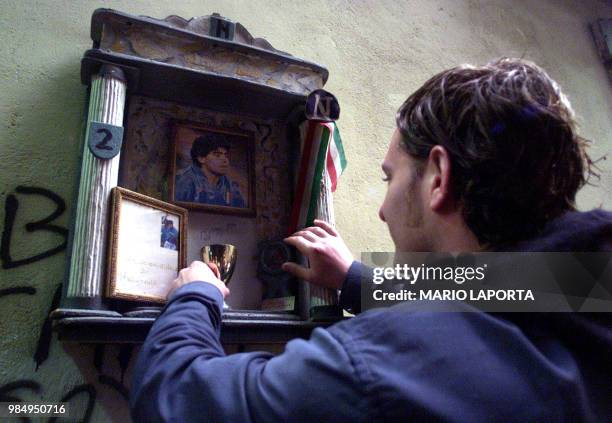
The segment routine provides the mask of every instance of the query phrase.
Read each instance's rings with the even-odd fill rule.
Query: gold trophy
[[[234,270],[237,258],[237,247],[230,244],[213,244],[202,247],[201,252],[203,262],[207,264],[210,263],[214,263],[219,271],[218,277],[224,284],[228,285]],[[224,302],[223,308],[228,310],[229,306]]]

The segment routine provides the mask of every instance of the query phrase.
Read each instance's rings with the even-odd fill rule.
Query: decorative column
[[[98,74],[92,77],[85,139],[83,145],[82,164],[74,229],[69,274],[65,294],[64,307],[95,309],[102,308],[102,297],[104,289],[104,278],[106,266],[106,247],[108,235],[108,224],[110,192],[113,187],[117,186],[120,155],[105,159],[93,154],[89,144],[91,127],[100,128],[98,123],[121,127],[123,123],[127,84],[124,72],[118,67],[103,64]]]
[[[322,168],[319,191],[313,218],[325,221],[335,227],[335,220],[333,206],[332,181],[328,172],[327,164],[331,157],[331,148],[335,146],[334,133],[335,126],[327,125],[332,124],[340,117],[340,106],[334,95],[322,89],[313,90],[308,96],[305,107],[305,116],[309,121],[320,122],[329,130],[329,138],[324,145],[326,149],[323,161],[318,163]],[[307,284],[307,297],[309,301],[309,317],[314,320],[335,319],[342,316],[342,311],[338,305],[338,292],[333,289],[319,287],[311,284]],[[342,169],[336,175],[335,181],[340,176]],[[319,157],[312,160],[322,160]]]
[[[338,306],[338,294],[336,290],[317,286],[309,283],[309,293],[310,315],[314,320],[329,317],[336,317],[343,314]],[[317,204],[316,219],[323,220],[335,227],[335,221],[333,205],[333,195],[331,189],[331,181],[327,169],[324,168],[321,180],[321,188],[319,197]]]

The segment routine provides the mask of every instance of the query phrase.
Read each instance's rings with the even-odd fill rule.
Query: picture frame
[[[251,216],[256,215],[255,200],[255,178],[254,165],[255,141],[252,133],[231,131],[186,121],[173,121],[172,126],[170,169],[168,183],[169,202],[191,210],[201,210],[215,213]]]
[[[112,206],[108,246],[106,297],[116,299],[161,303],[165,303],[167,293],[173,280],[177,277],[178,273],[186,264],[187,240],[187,210],[183,208],[116,186],[112,191]]]

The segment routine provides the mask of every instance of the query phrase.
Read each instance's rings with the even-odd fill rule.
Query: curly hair
[[[193,164],[198,167],[201,166],[197,158],[207,156],[210,152],[215,150],[218,148],[223,148],[229,151],[230,147],[230,144],[223,134],[211,132],[204,135],[200,135],[193,141],[190,153]]]
[[[532,62],[521,59],[502,58],[480,67],[463,65],[441,72],[430,79],[407,99],[399,109],[396,116],[396,124],[402,136],[402,146],[415,158],[426,159],[433,146],[442,145],[451,157],[451,192],[462,207],[463,219],[482,245],[497,246],[526,239],[541,230],[546,222],[575,207],[575,193],[585,184],[590,173],[590,160],[586,152],[587,141],[577,135],[572,108],[556,82],[542,69]]]

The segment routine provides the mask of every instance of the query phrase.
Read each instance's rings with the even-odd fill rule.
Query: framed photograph
[[[185,267],[186,256],[187,210],[172,204],[166,203],[117,186],[112,192],[112,208],[106,295],[111,298],[164,303],[171,283],[177,277],[179,270]]]
[[[212,128],[189,122],[173,122],[171,169],[169,180],[169,198],[171,202],[189,209],[198,209],[218,213],[244,215],[255,215],[254,146],[253,134],[233,132]]]

